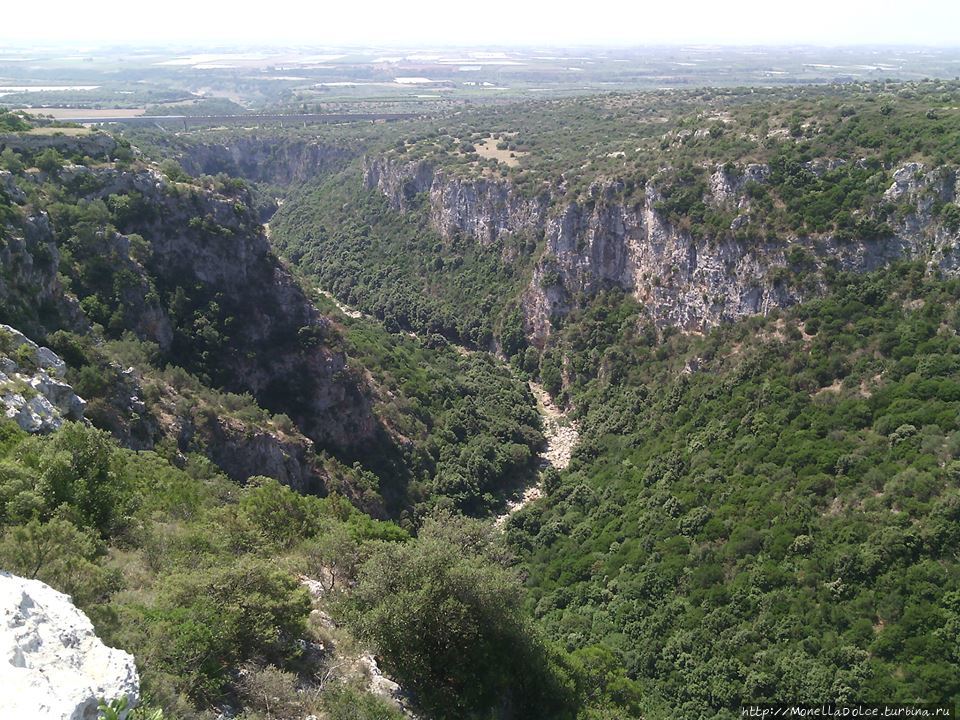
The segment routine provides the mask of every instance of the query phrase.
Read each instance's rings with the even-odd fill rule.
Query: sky
[[[161,45],[180,42],[212,47],[233,43],[272,45],[283,44],[416,46],[425,45],[513,46],[518,45],[616,45],[621,46],[691,44],[764,45],[797,44],[832,45],[890,44],[960,46],[960,0],[789,0],[591,0],[576,2],[568,0],[486,0],[477,3],[458,0],[148,0],[44,0],[40,6],[17,0],[3,0],[0,40],[7,44],[89,44]]]

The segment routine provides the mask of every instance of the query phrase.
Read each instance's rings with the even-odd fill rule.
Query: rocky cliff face
[[[54,590],[38,580],[29,580],[0,571],[0,651],[4,655],[0,667],[0,703],[4,717],[44,720],[95,720],[99,715],[97,707],[101,700],[111,701],[126,697],[130,707],[136,705],[139,695],[139,679],[133,656],[125,652],[106,647],[95,634],[90,620],[72,604],[70,597]]]
[[[195,176],[223,173],[252,181],[284,186],[305,181],[317,175],[331,172],[356,156],[359,152],[342,145],[334,145],[315,140],[297,138],[279,139],[275,136],[238,135],[226,142],[204,141],[192,142],[178,149],[177,157],[185,171]]]
[[[448,174],[425,162],[402,163],[386,158],[370,158],[365,162],[364,181],[368,189],[378,189],[396,210],[405,211],[412,207],[418,195],[426,194],[433,222],[439,232],[448,239],[455,234],[464,234],[484,244],[491,244],[504,233],[541,232],[551,198],[547,192],[531,200],[514,190],[508,182],[488,179],[466,180]]]
[[[21,326],[24,330],[32,331],[38,327],[41,316],[76,316],[76,306],[64,297],[57,274],[59,263],[59,255],[48,217],[43,213],[30,214],[18,227],[0,227],[0,316]],[[22,193],[9,177],[10,173],[0,173],[0,186],[6,178],[13,191],[7,194],[16,202],[25,202]]]
[[[61,327],[85,334],[93,322],[102,324],[114,338],[127,331],[158,346],[158,360],[187,368],[208,385],[234,393],[250,393],[262,408],[292,418],[277,425],[266,416],[232,413],[219,405],[226,396],[167,386],[163,379],[109,364],[98,371],[109,387],[91,400],[85,415],[114,433],[128,448],[149,449],[164,435],[175,439],[182,450],[203,452],[232,477],[241,481],[252,475],[268,475],[303,491],[321,492],[328,481],[315,452],[317,447],[352,451],[373,437],[378,427],[364,379],[349,367],[330,320],[320,314],[272,253],[247,192],[228,186],[229,197],[210,187],[170,182],[155,169],[67,165],[54,178],[40,172],[0,173],[0,191],[13,208],[12,222],[0,225],[0,318],[39,340]],[[84,404],[64,381],[62,363],[55,369],[39,366],[17,347],[27,343],[38,353],[38,347],[10,327],[10,352],[2,352],[2,410],[30,432],[54,431],[66,419],[80,419]],[[42,198],[52,182],[80,206],[125,207],[109,223],[70,225],[69,214],[47,214],[30,186],[36,185]]]
[[[157,343],[163,353],[203,363],[219,385],[232,392],[250,392],[265,409],[289,415],[309,437],[320,445],[350,447],[371,437],[376,427],[361,381],[349,372],[346,355],[323,341],[332,332],[330,321],[318,313],[294,280],[272,254],[262,228],[245,197],[225,197],[211,190],[168,183],[156,172],[74,167],[64,172],[64,181],[93,188],[86,199],[106,198],[111,195],[136,195],[148,211],[128,223],[128,230],[147,239],[148,248],[132,248],[130,235],[103,233],[101,252],[108,254],[115,270],[125,273],[118,304],[126,325],[141,338]],[[181,316],[170,316],[182,296],[190,303]],[[191,323],[190,334],[183,334],[185,321]],[[197,312],[215,316],[205,320]]]
[[[66,371],[66,364],[47,347],[41,347],[12,327],[0,324],[0,405],[6,417],[15,421],[23,430],[33,433],[44,433],[59,429],[65,420],[81,420],[86,404],[63,379]]]
[[[648,182],[641,196],[625,201],[623,185],[613,182],[591,186],[587,198],[568,202],[555,189],[529,199],[504,181],[458,179],[424,162],[403,162],[388,158],[371,158],[365,164],[365,185],[384,194],[397,211],[409,210],[418,194],[427,198],[432,223],[446,239],[459,232],[487,244],[507,233],[545,237],[545,252],[536,262],[532,281],[522,300],[530,336],[542,340],[550,331],[550,318],[570,311],[579,293],[591,294],[605,287],[618,286],[637,297],[657,325],[702,331],[722,322],[790,305],[817,294],[821,290],[814,271],[804,283],[790,282],[785,271],[801,262],[815,271],[829,265],[849,271],[869,271],[901,258],[922,258],[948,271],[957,270],[960,259],[954,249],[959,235],[937,222],[933,209],[938,204],[958,202],[957,171],[941,168],[930,170],[914,163],[898,170],[886,199],[910,210],[900,214],[891,237],[863,242],[844,242],[831,236],[793,237],[750,243],[699,237],[671,222],[655,208],[662,198],[655,181]],[[712,173],[705,203],[735,211],[733,231],[751,223],[751,202],[744,192],[747,182],[768,183],[771,169],[755,163],[732,175],[720,165]],[[817,174],[831,170],[832,164],[824,161],[809,168]]]

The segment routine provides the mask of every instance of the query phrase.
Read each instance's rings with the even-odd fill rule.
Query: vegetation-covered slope
[[[549,480],[547,499],[512,517],[508,536],[529,573],[530,605],[552,635],[571,648],[595,643],[614,652],[629,675],[642,681],[650,698],[664,698],[671,717],[734,717],[744,700],[956,702],[960,688],[956,641],[960,571],[958,556],[960,440],[960,341],[957,337],[960,283],[930,275],[920,265],[902,265],[880,274],[835,277],[830,295],[787,312],[715,330],[704,337],[673,335],[660,340],[641,320],[636,305],[615,292],[599,298],[564,328],[553,351],[563,355],[566,390],[580,417],[582,439],[568,471]]]
[[[30,149],[34,135],[17,135],[3,154],[2,230],[5,254],[0,320],[21,326],[63,356],[63,378],[87,399],[87,422],[67,423],[47,436],[28,436],[10,422],[0,423],[0,566],[71,593],[107,641],[136,654],[149,710],[162,709],[172,718],[210,718],[229,705],[251,719],[324,713],[330,718],[394,718],[397,709],[368,694],[369,647],[383,642],[376,608],[395,599],[387,573],[400,572],[416,586],[428,588],[433,575],[449,573],[449,583],[433,588],[425,604],[406,604],[390,613],[402,633],[431,617],[434,626],[468,663],[451,675],[431,643],[382,657],[413,694],[412,702],[439,718],[483,714],[500,701],[558,717],[576,712],[579,691],[571,661],[540,639],[522,608],[522,590],[494,535],[472,536],[450,518],[434,522],[444,552],[431,555],[429,531],[399,552],[389,545],[409,541],[409,532],[363,513],[392,514],[413,531],[443,507],[485,516],[502,504],[502,498],[532,477],[542,437],[532,399],[523,382],[489,356],[458,354],[440,338],[395,337],[366,320],[340,325],[319,312],[269,250],[244,184],[224,176],[192,179],[173,163],[150,166],[104,135],[79,132],[64,138],[92,138],[110,149],[94,157],[72,153],[52,134],[50,148]],[[330,414],[310,405],[318,390],[332,389]],[[332,442],[321,453],[303,432]],[[497,618],[503,634],[486,636],[489,619]],[[355,424],[358,408],[376,427]],[[336,389],[355,388],[356,404]],[[309,599],[304,582],[322,597]],[[16,367],[27,370],[25,353]]]
[[[396,125],[348,145],[351,158],[361,146],[398,171],[393,195],[361,178],[361,160],[338,157],[304,188],[283,187],[286,202],[270,224],[276,249],[309,280],[294,282],[267,252],[222,297],[213,289],[240,228],[259,235],[258,218],[242,185],[224,177],[193,181],[168,162],[163,197],[142,205],[136,193],[108,191],[103,172],[137,162],[123,152],[73,168],[55,154],[6,155],[0,206],[18,271],[0,285],[6,314],[36,329],[71,328],[47,338],[72,366],[67,377],[92,400],[90,417],[130,446],[144,434],[112,400],[130,358],[152,409],[201,404],[136,470],[132,456],[93,430],[72,426],[45,440],[8,433],[4,556],[19,563],[32,533],[61,532],[83,553],[74,566],[106,585],[83,601],[111,636],[149,662],[148,685],[167,710],[203,718],[202,706],[237,700],[259,713],[240,666],[251,662],[259,679],[275,665],[289,686],[321,668],[292,639],[322,640],[329,628],[304,629],[305,604],[291,573],[340,579],[341,603],[322,602],[414,694],[417,708],[434,717],[734,717],[743,701],[957,701],[960,685],[956,638],[960,624],[960,340],[960,282],[946,275],[956,267],[958,133],[955,82],[803,89],[665,92],[496,107]],[[210,469],[180,431],[212,438],[214,420],[243,418],[235,437],[254,429],[299,442],[313,415],[292,386],[276,394],[258,344],[242,343],[246,298],[262,298],[243,283],[273,274],[300,288],[316,284],[382,321],[342,317],[320,300],[327,321],[268,321],[264,335],[295,356],[322,347],[344,361],[330,377],[361,389],[375,426],[352,426],[358,443],[312,459],[325,473],[323,501],[259,480],[240,490]],[[503,532],[459,515],[489,516],[517,486],[533,479],[541,434],[523,378],[535,377],[577,417],[581,439],[568,469],[544,474],[544,496],[511,516]],[[744,303],[740,313],[770,311],[701,333],[680,333],[671,314],[653,314],[684,273],[695,281],[675,292],[685,307],[722,305],[722,289],[746,296],[759,285],[783,292],[776,303]],[[215,249],[204,266],[211,276],[185,283],[189,268],[166,244],[171,212],[212,199],[217,211],[189,213],[172,223],[181,242]],[[43,566],[50,581],[87,593],[77,574]],[[641,267],[642,252],[670,241],[677,252]],[[248,389],[271,411],[293,408],[292,420],[222,391]],[[531,221],[489,234],[501,210]],[[223,605],[231,610],[222,633],[203,630]],[[257,610],[250,615],[235,593],[257,587]],[[50,243],[32,219],[39,208],[50,212]],[[398,525],[374,522],[339,499],[337,494]],[[88,472],[89,446],[107,459]],[[503,349],[509,369],[481,351]]]
[[[307,187],[282,208],[270,226],[278,251],[329,291],[382,320],[389,330],[408,328],[427,335],[435,334],[486,349],[501,330],[503,311],[509,300],[517,296],[530,275],[523,270],[536,246],[506,239],[504,246],[481,247],[466,236],[449,244],[430,225],[426,208],[402,214],[390,208],[384,197],[363,188],[361,175],[355,167]]]

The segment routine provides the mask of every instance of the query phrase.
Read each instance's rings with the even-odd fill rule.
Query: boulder
[[[99,714],[97,708],[101,700],[112,701],[125,696],[131,708],[137,703],[139,696],[139,679],[133,656],[125,652],[105,646],[95,634],[92,624],[85,614],[74,606],[70,597],[37,580],[29,580],[0,571],[0,705],[4,710],[3,717],[39,720],[96,720]]]

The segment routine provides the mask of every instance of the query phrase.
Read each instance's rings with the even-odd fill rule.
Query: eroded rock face
[[[960,174],[951,168],[928,169],[914,162],[893,171],[893,183],[883,199],[901,207],[888,238],[847,243],[827,234],[748,242],[697,237],[656,210],[661,197],[655,179],[647,183],[641,196],[624,200],[623,186],[618,182],[596,183],[585,197],[572,201],[564,197],[562,183],[532,199],[521,194],[506,181],[456,178],[424,161],[406,162],[387,157],[366,159],[365,185],[382,193],[396,210],[406,211],[425,198],[433,225],[447,240],[458,232],[487,245],[506,233],[545,238],[545,251],[535,264],[532,280],[522,298],[528,333],[537,342],[550,333],[551,317],[564,315],[574,307],[578,294],[589,295],[607,287],[621,287],[642,303],[654,324],[699,332],[728,321],[790,305],[814,297],[823,290],[816,271],[802,284],[784,282],[784,272],[800,261],[812,271],[829,265],[852,272],[868,272],[900,259],[919,258],[947,272],[960,271],[959,234],[938,221],[935,209],[958,201]],[[704,202],[735,214],[731,228],[738,231],[751,223],[751,203],[746,191],[749,183],[769,183],[771,169],[761,163],[735,167],[719,165],[713,169]],[[841,166],[842,160],[824,159],[807,164],[809,171],[820,176]]]
[[[0,406],[6,417],[15,421],[24,430],[31,433],[46,433],[60,428],[65,420],[81,420],[87,403],[75,393],[70,385],[63,381],[66,365],[53,351],[38,345],[14,328],[0,324]]]
[[[205,188],[168,183],[157,171],[73,166],[63,171],[77,175],[90,190],[86,199],[103,199],[113,194],[136,195],[147,210],[127,229],[130,235],[109,231],[102,232],[102,251],[125,277],[120,299],[125,325],[141,339],[156,343],[162,352],[171,354],[188,367],[199,346],[193,339],[178,338],[175,329],[179,321],[168,312],[179,288],[208,299],[207,309],[214,305],[225,322],[203,362],[215,384],[235,393],[249,392],[269,411],[288,414],[310,439],[322,447],[348,448],[365,442],[376,432],[376,421],[361,379],[349,370],[345,353],[322,340],[332,331],[330,321],[318,312],[297,283],[272,253],[248,194],[241,192],[230,198]],[[134,232],[147,240],[138,251],[130,239]]]
[[[37,580],[29,580],[0,571],[0,705],[4,717],[38,720],[95,720],[98,716],[97,705],[102,700],[110,701],[126,696],[132,708],[139,698],[139,679],[133,656],[123,651],[106,647],[96,635],[89,618],[72,604],[70,597]]]
[[[39,326],[37,318],[40,313],[63,317],[67,325],[77,325],[77,305],[73,299],[65,297],[58,278],[59,254],[47,213],[40,212],[26,217],[19,228],[6,227],[0,247],[0,304],[4,310],[4,320],[15,324],[30,333]]]
[[[369,190],[375,188],[385,195],[395,210],[406,211],[414,204],[417,195],[427,194],[432,221],[440,234],[449,239],[454,233],[462,233],[484,244],[492,243],[505,233],[539,232],[545,220],[550,197],[546,192],[535,198],[528,198],[515,191],[508,181],[485,179],[470,180],[456,177],[436,169],[428,162],[396,162],[383,158],[372,158],[365,163],[364,181]]]
[[[313,140],[294,138],[279,140],[270,134],[262,135],[242,135],[231,138],[229,142],[195,142],[178,149],[178,158],[185,171],[194,176],[225,174],[254,181],[282,185],[305,181],[320,174],[328,173],[356,156],[359,151],[343,145],[332,145]]]

